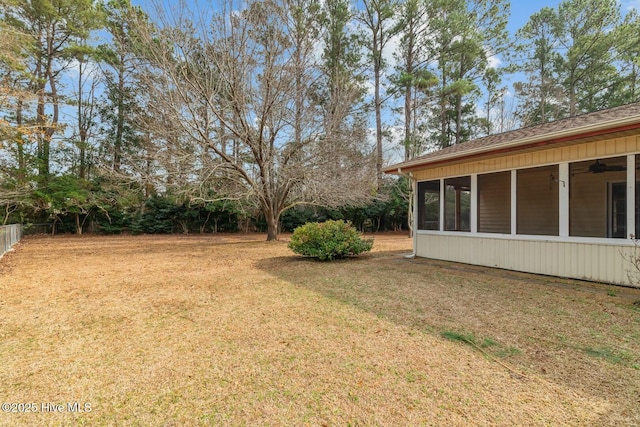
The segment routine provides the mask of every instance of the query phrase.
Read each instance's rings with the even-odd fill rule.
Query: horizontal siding
[[[626,182],[626,172],[608,172],[599,174],[585,173],[579,173],[573,174],[570,178],[570,200],[569,205],[570,227],[570,235],[574,236],[593,237],[608,237],[607,232],[608,184],[612,182]]]
[[[513,169],[525,168],[563,162],[573,162],[587,159],[591,159],[636,153],[640,152],[640,136],[633,135],[624,137],[609,139],[602,141],[594,141],[562,147],[546,149],[538,151],[478,160],[429,169],[414,171],[414,177],[418,180],[424,180],[491,172]]]
[[[531,235],[548,235],[557,236],[559,232],[559,185],[557,181],[559,174],[559,169],[557,165],[517,170],[517,233]]]
[[[629,256],[634,250],[634,246],[629,246],[575,242],[560,242],[540,240],[522,240],[465,236],[418,234],[416,238],[417,242],[417,255],[423,257],[512,270],[525,272],[624,285],[632,285],[627,274],[635,274],[632,265],[622,256]]]
[[[508,172],[501,172],[497,173],[478,175],[478,232],[501,233],[509,234],[511,231],[511,212],[510,205],[511,194],[510,190],[511,174]]]

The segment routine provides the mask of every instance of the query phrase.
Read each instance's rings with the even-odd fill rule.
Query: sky
[[[526,24],[530,16],[539,11],[544,7],[557,8],[562,0],[511,0],[510,8],[511,8],[507,27],[512,36],[516,31]],[[640,0],[618,0],[623,17],[629,10],[634,9],[640,11]],[[512,82],[518,79],[518,75],[505,76],[503,83],[509,88],[506,95],[508,100],[513,99],[513,95],[510,90]],[[386,150],[388,156],[402,156],[397,145],[393,145]],[[493,58],[493,64],[497,66],[500,62],[500,58]],[[485,111],[479,111],[479,115],[483,115]],[[398,130],[398,134],[397,139],[402,131]]]
[[[530,16],[546,7],[556,8],[561,2],[561,0],[511,0],[511,11],[508,26],[509,31],[513,35],[519,29],[526,24]],[[640,10],[640,0],[618,0],[621,12],[623,16],[632,9]]]
[[[511,0],[511,12],[508,26],[511,33],[514,33],[526,23],[529,17],[543,8],[546,7],[556,8],[560,2],[559,0],[536,1],[520,0]]]
[[[530,16],[545,7],[557,8],[562,0],[510,0],[510,7],[511,9],[508,24],[508,30],[513,36],[516,31],[526,24]],[[142,6],[143,9],[149,13],[153,13],[153,5],[158,3],[162,4],[175,6],[175,2],[171,0],[133,0],[133,3]],[[633,8],[640,10],[640,0],[618,0],[623,15]],[[394,64],[393,52],[397,47],[398,40],[392,40],[389,44],[384,55],[388,63]],[[196,5],[203,6],[208,5],[215,8],[215,4],[219,4],[220,0],[185,0],[188,5]],[[517,76],[506,77],[504,82],[509,88],[512,82]],[[496,66],[500,64],[500,58],[493,58],[493,65]],[[367,87],[370,96],[373,92],[373,86],[372,84]],[[509,90],[505,95],[510,99],[512,95]],[[386,115],[390,112],[385,112],[385,117]],[[394,69],[391,65],[390,69]]]
[[[530,16],[544,7],[556,8],[561,1],[559,0],[534,1],[528,0],[511,0],[511,16],[509,22],[509,30],[513,33],[525,24]],[[617,0],[621,7],[621,11],[624,16],[630,9],[640,10],[640,0]]]

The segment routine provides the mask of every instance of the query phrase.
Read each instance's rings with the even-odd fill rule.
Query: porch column
[[[511,234],[516,236],[517,232],[517,170],[511,170]]]
[[[635,197],[636,191],[635,154],[627,155],[626,180],[626,229],[627,230],[625,238],[630,238],[631,233],[637,238],[637,234],[639,230],[635,230]]]
[[[411,207],[412,223],[411,231],[412,233],[411,237],[413,242],[413,254],[417,254],[417,240],[418,218],[418,211],[419,207],[418,202],[418,189],[417,180],[411,175],[410,177],[412,189],[413,203]]]
[[[471,233],[477,233],[478,202],[478,174],[471,174],[471,187],[470,198],[471,196],[470,205],[470,229]]]
[[[440,217],[439,226],[439,231],[444,231],[445,227],[445,206],[446,202],[445,197],[445,190],[444,179],[440,179],[440,204],[439,219]]]
[[[569,163],[559,163],[559,175],[558,179],[559,193],[559,236],[564,237],[569,236]]]

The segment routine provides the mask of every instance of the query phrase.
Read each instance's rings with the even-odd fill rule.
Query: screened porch
[[[640,228],[640,215],[638,207],[640,183],[636,184],[636,172],[640,165],[640,155],[628,155],[481,174],[451,177],[417,182],[417,227],[418,231],[503,234],[529,236],[567,237],[570,242],[572,237],[580,237],[601,239],[627,239]]]
[[[627,258],[638,251],[634,237],[640,229],[640,214],[638,208],[640,197],[640,184],[637,180],[637,171],[640,167],[640,155],[632,154],[485,173],[481,173],[420,181],[416,182],[416,222],[415,251],[417,256],[542,274],[637,286],[640,282],[640,272],[634,269]]]

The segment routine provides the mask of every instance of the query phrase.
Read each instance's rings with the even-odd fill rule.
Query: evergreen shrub
[[[341,220],[330,220],[321,223],[315,222],[311,222],[296,228],[291,237],[288,247],[296,253],[321,260],[330,260],[347,257],[354,256],[364,252],[370,251],[373,245],[373,239],[363,239],[360,233],[348,222]]]

